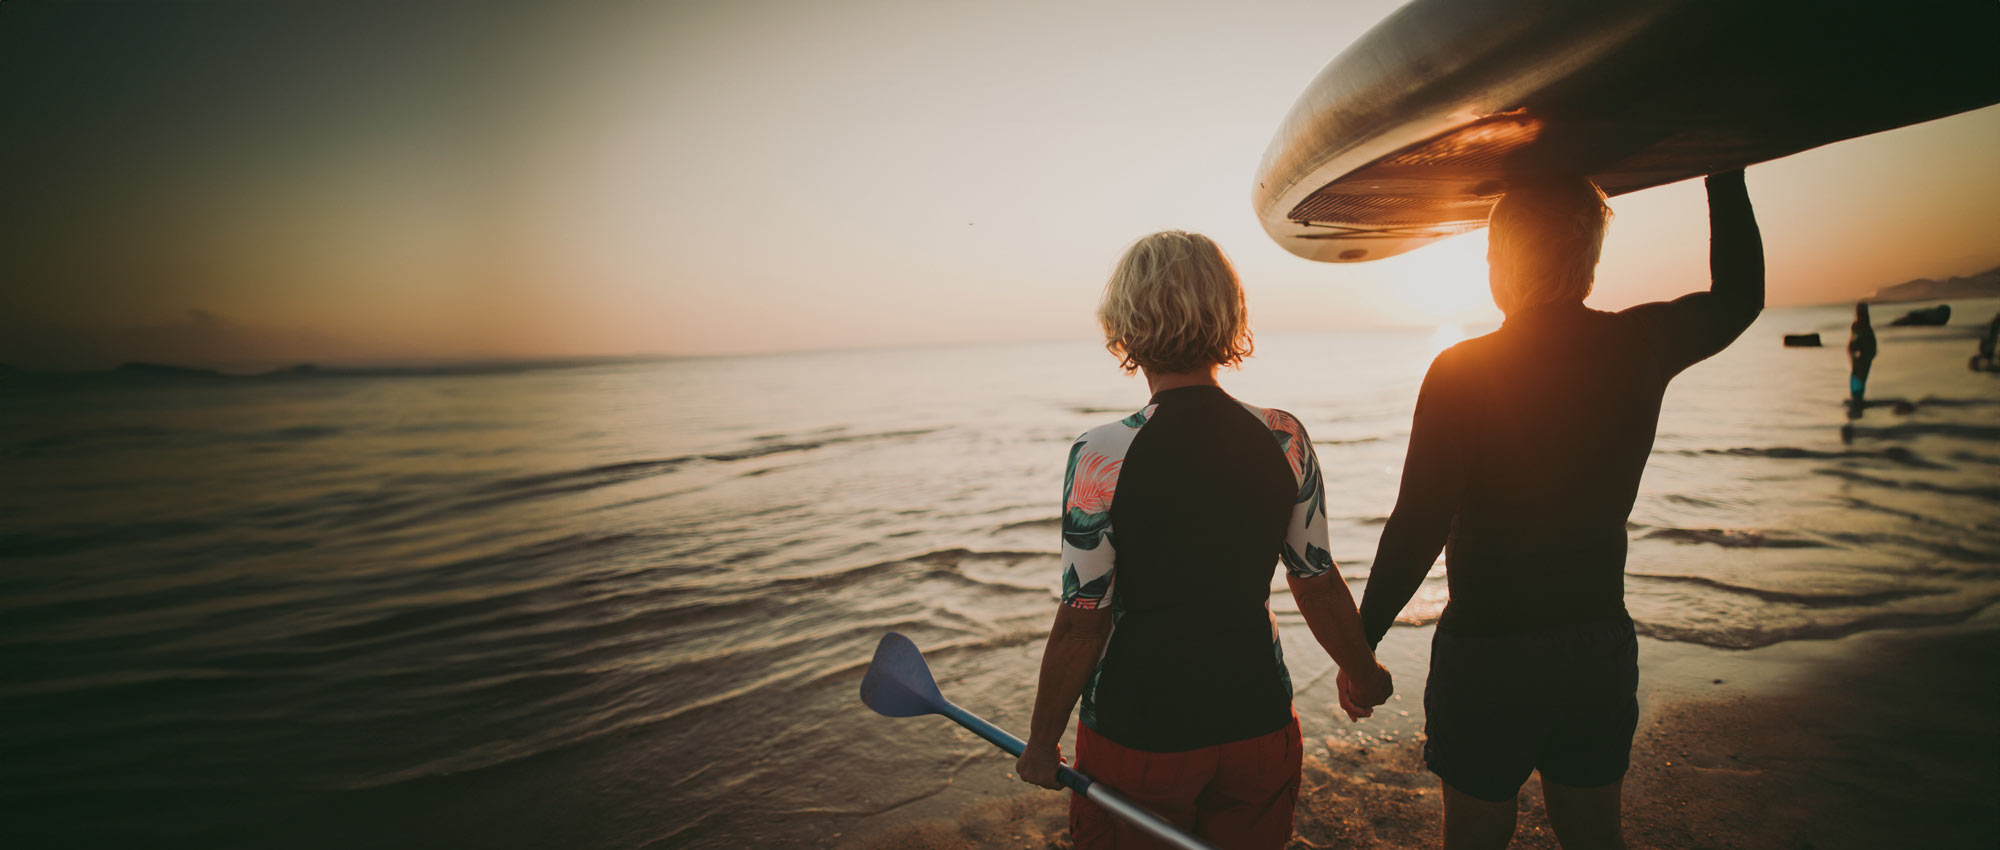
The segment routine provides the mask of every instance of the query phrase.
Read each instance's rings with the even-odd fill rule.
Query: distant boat
[[[1950,306],[1946,304],[1941,304],[1933,307],[1913,310],[1890,322],[1890,326],[1941,326],[1946,324],[1950,317]]]

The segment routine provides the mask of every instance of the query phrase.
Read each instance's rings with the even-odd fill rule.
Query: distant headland
[[[642,356],[559,358],[546,359],[477,361],[406,365],[328,366],[305,363],[259,372],[230,372],[214,369],[142,361],[126,362],[112,369],[32,371],[0,363],[0,384],[35,385],[113,384],[178,384],[226,381],[275,381],[305,379],[400,376],[427,377],[514,374],[532,371],[579,368],[676,359],[670,356]]]
[[[1895,302],[2000,297],[2000,267],[1972,275],[1939,280],[1923,278],[1881,288],[1866,300],[1873,302]]]

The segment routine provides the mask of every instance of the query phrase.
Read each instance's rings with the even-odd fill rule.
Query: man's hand
[[[1393,679],[1387,670],[1378,663],[1372,665],[1372,669],[1362,669],[1357,677],[1344,668],[1335,676],[1341,708],[1354,721],[1371,716],[1373,708],[1382,704],[1393,694]]]
[[[1059,744],[1039,745],[1030,741],[1017,761],[1016,772],[1022,781],[1048,789],[1061,790],[1062,786],[1057,777],[1057,766],[1067,762],[1061,756]]]

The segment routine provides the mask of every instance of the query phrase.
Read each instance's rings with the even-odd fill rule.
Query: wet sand
[[[1642,639],[1642,715],[1626,785],[1627,840],[1633,848],[1783,848],[1787,850],[1906,847],[1993,848],[2000,842],[2000,654],[2000,608],[1955,626],[1870,632],[1833,640],[1792,642],[1750,651],[1731,651]],[[1400,848],[1437,846],[1441,807],[1437,781],[1422,767],[1420,733],[1394,728],[1406,719],[1392,701],[1379,731],[1307,721],[1308,750],[1292,848]],[[920,814],[916,807],[889,812],[858,826],[844,847],[869,848],[1067,848],[1066,795],[968,779],[981,786],[953,812]],[[1557,848],[1535,780],[1523,792],[1515,848]],[[1384,655],[1408,657],[1428,639],[1429,629],[1408,629]],[[1402,689],[1409,703],[1421,698],[1421,671],[1406,665]],[[995,751],[992,773],[1004,773],[1007,761]],[[1302,699],[1302,717],[1315,716]]]

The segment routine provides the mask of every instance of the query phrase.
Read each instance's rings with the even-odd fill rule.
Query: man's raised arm
[[[1737,338],[1758,316],[1765,302],[1765,270],[1761,236],[1747,192],[1741,169],[1706,177],[1711,226],[1710,259],[1711,289],[1684,296],[1671,302],[1642,305],[1628,312],[1657,321],[1661,357],[1672,375],[1722,350]]]

